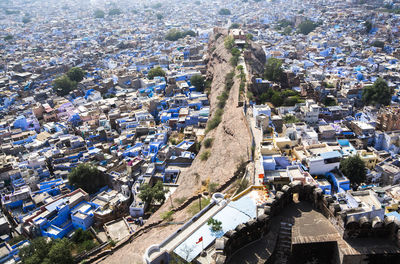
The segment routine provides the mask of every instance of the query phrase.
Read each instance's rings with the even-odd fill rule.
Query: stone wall
[[[336,223],[340,223],[343,216],[340,211],[340,205],[329,195],[324,195],[322,190],[312,185],[307,184],[303,185],[299,182],[283,186],[281,190],[276,193],[275,198],[269,198],[264,207],[264,213],[256,218],[238,226],[233,230],[226,232],[223,237],[216,241],[216,253],[215,257],[216,263],[228,263],[230,258],[234,253],[250,243],[260,238],[268,232],[275,232],[275,230],[270,230],[271,223],[271,219],[276,216],[288,205],[293,202],[293,194],[298,194],[299,201],[307,201],[311,203],[315,209],[320,211],[325,217],[333,219]],[[349,237],[366,237],[370,236],[381,237],[388,237],[395,241],[400,248],[400,223],[393,218],[388,217],[383,221],[378,218],[370,219],[363,217],[357,221],[349,219],[343,227],[344,231],[344,238]]]

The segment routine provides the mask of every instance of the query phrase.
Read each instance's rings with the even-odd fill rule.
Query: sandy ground
[[[206,138],[214,138],[212,148],[208,150],[211,154],[207,161],[202,161],[197,157],[190,168],[181,173],[179,181],[179,186],[172,196],[174,202],[176,198],[183,197],[188,198],[198,193],[201,187],[201,182],[208,179],[212,182],[221,184],[232,177],[239,163],[248,160],[251,143],[249,132],[246,126],[246,119],[242,113],[242,108],[237,107],[239,88],[239,82],[236,78],[235,84],[231,89],[229,98],[225,107],[222,121],[218,127],[207,134]],[[179,228],[180,225],[170,225],[168,226],[154,228],[136,238],[130,243],[115,252],[98,263],[142,263],[145,250],[151,245],[159,243]],[[224,47],[222,35],[217,41],[216,48],[212,54],[208,66],[209,74],[213,74],[213,79],[210,98],[211,112],[215,112],[217,101],[217,97],[224,89],[225,75],[231,71],[232,67],[229,63],[230,55]],[[160,215],[164,212],[170,210],[171,205],[170,201],[166,201],[162,207],[148,220],[147,224],[160,220]],[[186,221],[192,216],[185,210],[174,214],[174,221]],[[203,147],[198,156],[202,153],[207,150]]]

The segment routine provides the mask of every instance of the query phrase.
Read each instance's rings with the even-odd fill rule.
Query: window
[[[339,157],[335,157],[333,158],[325,159],[324,161],[324,165],[325,164],[337,163],[340,162],[340,158]]]

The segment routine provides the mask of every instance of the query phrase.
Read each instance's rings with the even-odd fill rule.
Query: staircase
[[[288,218],[289,219],[282,219],[280,226],[278,237],[278,241],[276,246],[276,250],[275,263],[278,264],[284,264],[288,263],[290,255],[291,255],[291,246],[292,230],[293,220]]]

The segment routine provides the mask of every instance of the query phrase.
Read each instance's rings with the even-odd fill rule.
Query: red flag
[[[203,238],[202,235],[196,243],[197,244],[201,243],[203,240]]]

